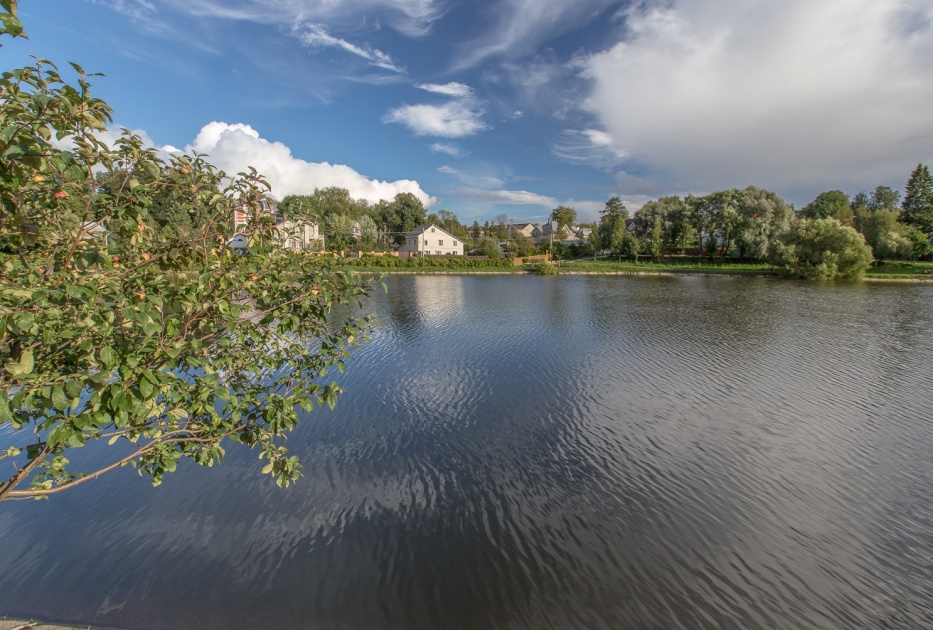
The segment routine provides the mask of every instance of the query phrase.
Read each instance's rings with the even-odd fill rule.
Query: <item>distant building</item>
[[[398,252],[401,258],[406,258],[426,256],[463,256],[463,243],[456,237],[433,224],[419,226],[414,230],[406,234],[404,241],[400,246]]]
[[[509,236],[513,236],[519,234],[532,239],[535,235],[535,232],[540,230],[536,224],[530,223],[514,223],[509,226],[508,230]]]
[[[313,221],[303,221],[281,220],[275,224],[275,231],[279,239],[279,244],[283,247],[298,251],[312,251],[323,249],[323,238],[319,231],[319,224]]]
[[[85,241],[100,241],[106,249],[109,243],[109,233],[104,221],[86,221],[81,223],[80,230],[81,228],[80,240]]]
[[[541,225],[537,235],[533,237],[537,245],[539,246],[554,242],[572,241],[574,234],[568,226],[561,225],[556,221],[552,220]]]

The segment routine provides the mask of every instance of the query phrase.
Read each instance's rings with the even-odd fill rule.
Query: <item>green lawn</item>
[[[890,261],[882,263],[869,269],[866,275],[871,278],[889,278],[893,279],[918,278],[933,279],[933,262]]]
[[[558,273],[654,273],[765,276],[777,275],[768,263],[735,263],[728,260],[708,262],[670,262],[658,263],[651,261],[621,261],[608,259],[579,259],[571,261],[561,261],[555,264]],[[402,265],[390,268],[350,265],[346,268],[361,272],[371,272],[379,274],[406,273],[526,273],[530,270],[527,266],[507,267],[492,267],[454,268],[442,265]],[[906,279],[911,278],[933,280],[933,262],[894,261],[884,263],[869,269],[866,277],[874,279]]]
[[[559,272],[615,272],[632,273],[647,272],[692,274],[690,273],[736,275],[773,275],[771,268],[767,263],[753,264],[746,263],[720,262],[658,263],[649,261],[639,262],[611,260],[610,259],[592,260],[581,259],[574,261],[564,261],[560,263]]]

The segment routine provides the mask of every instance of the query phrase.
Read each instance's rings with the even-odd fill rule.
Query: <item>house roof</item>
[[[428,231],[428,229],[433,227],[437,231],[439,231],[454,239],[458,237],[456,237],[445,230],[439,227],[434,224],[426,224],[418,227],[413,230],[405,235],[405,238],[414,238],[419,236],[423,234]]]

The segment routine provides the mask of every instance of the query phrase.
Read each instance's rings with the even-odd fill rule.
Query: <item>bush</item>
[[[514,267],[512,259],[506,258],[490,259],[482,258],[452,257],[421,257],[404,260],[394,256],[376,257],[364,255],[360,258],[349,261],[353,266],[369,268],[383,268],[415,270],[424,268],[439,269],[510,269]]]
[[[787,277],[809,279],[835,279],[856,280],[863,276],[872,263],[872,253],[863,236],[852,228],[842,225],[837,219],[804,219],[796,223],[777,241],[772,244],[769,258],[781,275]]]
[[[529,270],[533,274],[545,276],[557,275],[557,269],[553,264],[546,262],[532,264]]]

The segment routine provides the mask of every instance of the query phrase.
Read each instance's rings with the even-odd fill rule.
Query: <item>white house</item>
[[[398,252],[400,258],[405,259],[413,257],[454,255],[455,256],[463,256],[463,243],[456,237],[433,224],[419,226],[414,230],[406,234],[404,241],[400,246]]]

